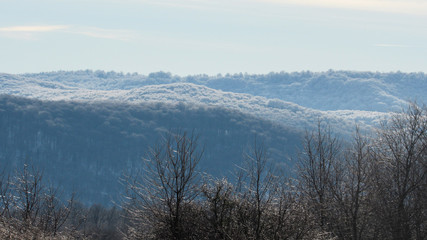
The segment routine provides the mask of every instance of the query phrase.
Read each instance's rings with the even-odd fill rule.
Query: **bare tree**
[[[266,239],[305,239],[310,238],[309,234],[311,225],[312,217],[308,212],[306,202],[302,201],[295,183],[295,179],[289,178],[280,178],[277,187],[270,209],[267,212],[266,223],[269,232]]]
[[[208,239],[303,239],[308,236],[309,226],[306,222],[310,221],[310,217],[306,213],[305,205],[298,201],[299,198],[297,190],[294,185],[294,180],[286,178],[276,169],[273,168],[274,165],[268,161],[266,149],[264,145],[258,143],[255,139],[253,147],[244,155],[245,159],[243,166],[239,167],[236,184],[232,184],[225,179],[217,180],[208,177],[201,191],[204,197],[203,206],[203,212],[206,217],[208,226],[204,229]]]
[[[376,166],[375,170],[376,204],[377,214],[383,225],[388,227],[385,231],[390,233],[390,238],[397,239],[412,239],[410,238],[422,239],[426,237],[426,226],[427,224],[425,204],[426,181],[427,173],[426,169],[427,161],[427,122],[426,107],[421,107],[412,102],[407,109],[401,113],[394,114],[390,120],[383,123],[378,133],[375,152],[375,160]]]
[[[205,199],[204,208],[204,215],[207,220],[208,225],[205,230],[207,239],[233,239],[236,232],[235,212],[238,202],[235,191],[235,186],[227,181],[225,178],[217,180],[210,177],[208,177],[205,184],[204,183],[201,189],[202,194]]]
[[[142,233],[142,237],[149,238],[188,239],[195,231],[188,225],[192,222],[186,216],[188,209],[192,207],[192,203],[199,193],[198,189],[200,180],[199,174],[196,170],[197,165],[201,159],[203,151],[199,151],[197,143],[197,137],[192,134],[185,133],[179,134],[169,134],[164,140],[162,144],[158,145],[151,149],[149,157],[145,159],[146,167],[143,174],[136,178],[128,182],[130,204],[126,207],[132,219],[137,221],[133,223],[133,230],[137,235]]]
[[[10,189],[5,192],[9,195],[7,214],[8,221],[15,228],[22,232],[26,232],[27,235],[36,238],[40,238],[48,236],[56,236],[58,232],[64,225],[67,220],[74,203],[74,195],[64,204],[58,191],[58,188],[51,187],[47,188],[43,181],[43,173],[31,164],[24,164],[23,169],[17,169],[14,176],[9,180]]]
[[[331,206],[330,204],[333,198],[331,190],[331,182],[334,181],[336,163],[341,155],[341,143],[333,136],[329,127],[323,127],[320,121],[318,123],[317,130],[310,133],[307,132],[304,139],[304,147],[302,152],[299,157],[298,165],[299,177],[299,184],[300,190],[303,196],[308,202],[310,209],[317,218],[318,225],[322,231],[331,231],[329,215]]]
[[[262,239],[265,226],[264,216],[266,211],[268,211],[276,192],[277,177],[273,173],[272,165],[268,161],[267,152],[265,146],[262,144],[257,143],[257,139],[255,139],[254,144],[250,152],[246,156],[246,165],[243,170],[244,170],[245,189],[244,195],[243,199],[247,199],[249,205],[250,213],[249,211],[250,228],[253,232],[252,234],[254,239]]]
[[[351,239],[356,240],[369,238],[367,226],[371,222],[370,215],[371,210],[368,203],[370,198],[369,194],[372,189],[370,182],[370,177],[372,173],[371,169],[371,148],[368,139],[360,134],[360,129],[356,126],[356,132],[353,141],[343,152],[342,159],[334,162],[333,173],[333,177],[330,181],[330,190],[333,197],[330,203],[331,207],[335,209],[335,215],[333,221],[333,228],[337,235],[342,239]]]
[[[297,234],[294,228],[299,225],[296,223],[292,223],[291,220],[298,211],[294,201],[296,196],[292,188],[286,180],[279,172],[269,160],[266,148],[263,144],[259,144],[255,138],[253,146],[245,155],[245,161],[238,174],[238,179],[234,189],[234,204],[233,208],[234,216],[234,232],[237,232],[233,239],[279,239],[285,236],[296,236]]]
[[[41,212],[38,225],[44,233],[51,234],[55,237],[59,230],[66,222],[73,208],[74,202],[74,194],[72,194],[70,200],[69,198],[65,204],[60,198],[62,197],[57,187],[50,186],[43,194],[41,201],[42,201],[41,208]]]
[[[13,195],[11,190],[10,181],[10,175],[5,175],[4,170],[0,175],[0,217],[3,218],[9,218],[11,217],[10,208],[13,201]]]
[[[13,181],[14,188],[14,192],[16,195],[14,203],[23,222],[28,225],[36,225],[41,209],[42,201],[42,194],[45,189],[42,184],[42,180],[43,176],[42,172],[37,169],[32,165],[24,164],[22,171],[17,171],[15,177],[15,181]]]

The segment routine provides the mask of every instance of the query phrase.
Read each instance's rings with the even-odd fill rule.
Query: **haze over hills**
[[[386,73],[335,71],[322,72],[272,73],[264,75],[252,75],[242,74],[210,76],[204,75],[181,77],[162,72],[145,75],[85,70],[72,72],[56,72],[16,75],[0,73],[0,119],[1,127],[0,148],[0,163],[12,167],[30,159],[45,169],[46,176],[62,185],[69,191],[78,186],[82,201],[89,204],[97,202],[108,204],[111,199],[117,199],[120,188],[118,181],[123,172],[137,168],[141,159],[149,148],[155,144],[162,134],[170,130],[196,131],[201,136],[200,144],[205,146],[205,153],[201,168],[214,175],[228,175],[242,160],[242,154],[253,141],[256,136],[264,142],[270,153],[271,160],[291,171],[293,163],[289,160],[299,146],[301,134],[307,129],[311,129],[321,120],[331,125],[335,131],[346,137],[350,136],[356,123],[366,130],[386,117],[390,111],[398,110],[406,105],[407,100],[415,100],[421,103],[426,103],[427,75],[423,73]]]
[[[199,135],[199,146],[204,152],[200,170],[216,176],[231,176],[243,159],[243,153],[249,150],[255,138],[264,143],[268,150],[270,159],[291,172],[293,163],[289,161],[299,142],[300,133],[277,124],[239,112],[218,107],[189,106],[185,104],[143,103],[135,104],[104,102],[45,101],[2,95],[0,99],[0,166],[13,169],[27,162],[33,162],[44,174],[49,181],[63,186],[67,192],[77,191],[79,200],[87,204],[101,203],[110,205],[112,200],[117,201],[123,188],[119,181],[124,175],[137,172],[141,167],[142,159],[147,156],[150,148],[161,142],[162,137],[168,132],[185,131]]]
[[[35,0],[0,1],[0,239],[172,239],[179,240],[258,239],[335,239],[427,239],[427,0],[83,0]]]
[[[165,102],[179,102],[224,107],[252,114],[285,124],[289,126],[304,129],[313,125],[315,119],[324,119],[340,131],[349,133],[348,129],[356,122],[362,126],[367,126],[377,123],[378,119],[384,118],[386,112],[400,110],[408,100],[416,100],[420,102],[425,102],[426,98],[423,90],[427,88],[427,76],[423,73],[380,73],[366,72],[332,71],[318,73],[308,72],[286,73],[272,73],[264,75],[251,75],[243,74],[210,76],[204,75],[182,77],[174,76],[169,73],[161,72],[144,75],[85,70],[73,72],[55,72],[34,74],[14,75],[4,74],[0,76],[1,93],[47,100],[103,100],[135,103],[156,101]]]
[[[321,110],[358,110],[386,112],[400,109],[405,102],[416,98],[420,101],[425,101],[425,90],[427,86],[427,75],[423,73],[408,73],[396,72],[388,73],[341,71],[313,72],[272,73],[261,75],[235,74],[219,75],[215,76],[201,75],[182,77],[163,72],[152,73],[147,76],[135,74],[126,74],[113,72],[95,71],[85,70],[87,71],[63,72],[65,71],[44,73],[16,75],[14,77],[27,80],[31,82],[37,81],[44,87],[63,87],[96,90],[128,90],[153,85],[176,83],[191,83],[226,92],[243,93],[291,102],[309,108]]]

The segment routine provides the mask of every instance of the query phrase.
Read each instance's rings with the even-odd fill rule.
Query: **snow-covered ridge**
[[[285,101],[275,98],[269,98],[242,93],[227,92],[192,83],[181,82],[175,83],[150,85],[124,90],[126,89],[101,90],[91,89],[75,86],[69,86],[60,82],[39,80],[28,77],[11,75],[0,75],[0,94],[4,94],[35,98],[43,100],[54,100],[95,101],[115,101],[133,103],[150,102],[177,103],[181,102],[185,104],[196,105],[216,106],[236,110],[247,113],[282,124],[292,128],[300,129],[309,128],[315,126],[318,120],[324,120],[328,122],[343,133],[348,133],[354,130],[354,124],[357,123],[363,127],[368,127],[384,117],[388,114],[374,111],[345,110],[331,111],[322,111],[304,107],[297,104]]]
[[[409,73],[395,72],[389,73],[344,71],[276,73],[257,75],[242,74],[209,76],[205,75],[199,75],[183,77],[175,76],[169,73],[162,72],[152,73],[147,76],[135,74],[125,74],[113,72],[95,71],[88,70],[68,72],[64,71],[21,75],[14,77],[31,78],[53,84],[61,84],[65,86],[95,90],[128,90],[153,85],[176,83],[192,83],[227,92],[244,93],[256,96],[260,96],[272,99],[276,98],[288,102],[292,102],[305,107],[321,110],[356,110],[388,112],[398,110],[409,100],[416,100],[421,103],[427,103],[427,75],[423,73]]]

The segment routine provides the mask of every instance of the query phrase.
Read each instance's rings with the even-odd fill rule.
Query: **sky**
[[[36,0],[0,0],[0,73],[32,73],[65,70],[83,70],[88,69],[146,74],[163,70],[177,75],[242,73],[257,74],[276,72],[343,70],[388,72],[392,71],[413,72],[427,72],[427,0]]]

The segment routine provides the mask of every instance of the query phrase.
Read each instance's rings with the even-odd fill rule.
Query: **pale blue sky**
[[[427,0],[101,0],[0,0],[0,72],[13,73],[89,69],[97,70],[148,73],[162,70],[181,75],[205,73],[212,75],[219,73],[267,73],[273,71],[297,71],[306,70],[317,71],[334,70],[427,72]]]

